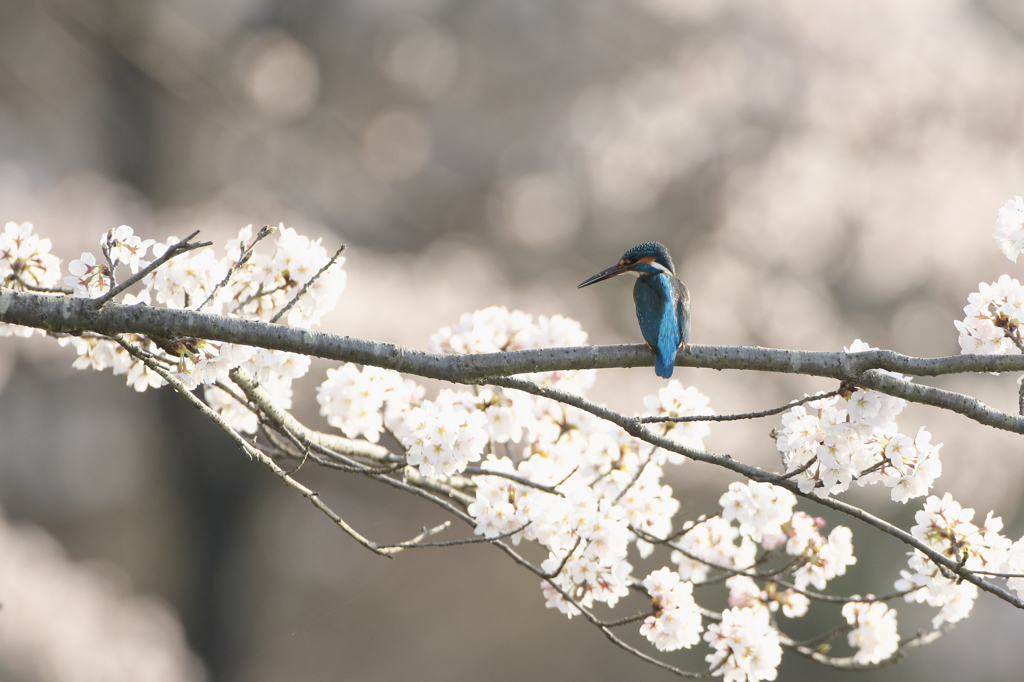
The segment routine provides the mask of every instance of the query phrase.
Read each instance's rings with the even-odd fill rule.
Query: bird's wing
[[[672,285],[675,296],[676,314],[679,321],[680,333],[682,343],[688,343],[690,334],[690,298],[688,288],[677,278],[672,277]]]

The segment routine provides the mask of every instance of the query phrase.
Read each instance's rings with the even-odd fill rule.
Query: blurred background
[[[1024,189],[1024,6],[1013,0],[770,0],[3,0],[0,4],[0,221],[32,222],[66,262],[96,248],[100,234],[122,223],[158,241],[199,229],[218,244],[246,225],[283,222],[334,247],[347,242],[348,288],[327,330],[424,348],[431,333],[475,309],[495,305],[579,319],[594,343],[639,342],[627,281],[577,291],[574,286],[643,240],[666,243],[692,293],[694,343],[838,350],[856,339],[919,357],[959,353],[954,322],[979,282],[1018,272],[991,240],[997,208]],[[666,675],[614,648],[594,628],[547,610],[536,581],[491,547],[406,552],[391,561],[370,555],[239,451],[169,391],[130,392],[119,378],[71,369],[72,351],[38,338],[0,340],[0,627],[0,680],[374,680],[665,679]],[[926,424],[944,446],[937,493],[1003,517],[1011,539],[1024,535],[1022,441],[959,417],[911,407],[899,419],[904,434]],[[787,655],[779,679],[1012,679],[1024,663],[1018,635],[1024,615],[982,595],[972,617],[945,638],[886,671],[839,675]],[[440,511],[366,482],[305,468],[300,476],[357,528],[374,539],[400,541],[443,519]],[[823,380],[679,369],[676,378],[709,394],[718,413],[762,409],[835,385]],[[852,528],[860,563],[829,587],[845,593],[888,592],[906,560],[903,547],[846,520],[825,515]],[[778,467],[768,420],[713,429],[707,447],[762,466]],[[668,473],[687,517],[713,512],[729,476],[688,463]],[[631,414],[662,384],[649,369],[603,371],[592,395]],[[929,380],[1015,411],[1014,376]],[[847,497],[908,528],[922,500],[894,506],[883,490],[855,490]],[[314,396],[328,363],[317,362],[296,388],[296,413],[320,428]],[[826,608],[789,628],[797,638],[832,628],[840,614]],[[897,604],[904,637],[925,626],[934,611]],[[698,671],[707,652],[702,645],[665,659]],[[701,603],[721,609],[721,594],[709,592]]]

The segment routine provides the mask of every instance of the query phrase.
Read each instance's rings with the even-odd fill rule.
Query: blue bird
[[[690,306],[688,289],[676,276],[673,264],[667,249],[661,243],[649,242],[634,247],[626,252],[617,264],[589,278],[577,287],[581,288],[630,271],[638,276],[633,291],[636,314],[643,337],[655,354],[655,372],[659,377],[670,378],[673,372],[675,360],[680,345],[688,343],[690,327]]]

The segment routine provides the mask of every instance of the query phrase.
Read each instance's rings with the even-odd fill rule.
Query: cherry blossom
[[[721,675],[726,682],[753,682],[776,679],[778,666],[781,662],[782,650],[778,633],[770,622],[769,610],[761,608],[731,608],[722,612],[722,622],[709,625],[703,639],[715,648],[715,653],[707,655],[706,659],[715,671],[715,675]]]
[[[1007,201],[1005,205],[999,209],[995,227],[994,238],[1005,256],[1015,263],[1024,246],[1024,199],[1016,195],[1012,200]]]
[[[848,633],[848,643],[857,650],[854,656],[854,661],[861,664],[874,664],[890,658],[898,649],[900,641],[897,631],[896,611],[881,602],[863,602],[851,601],[843,606],[842,614],[850,625],[857,626]]]
[[[661,651],[671,651],[683,648],[689,648],[698,643],[703,630],[700,612],[692,596],[693,582],[679,580],[679,575],[667,568],[661,568],[648,575],[643,584],[651,596],[655,615],[647,616],[639,631]]]

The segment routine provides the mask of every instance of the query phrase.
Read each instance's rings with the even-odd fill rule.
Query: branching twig
[[[612,621],[603,621],[598,624],[602,627],[609,628],[617,627],[645,620],[648,616],[653,615],[653,612],[642,612],[637,614]]]
[[[779,475],[779,480],[784,480],[792,478],[806,471],[817,462],[817,455],[814,455],[805,463],[796,469],[780,476]]]
[[[42,293],[60,294],[69,295],[73,294],[73,290],[65,287],[45,287],[34,285],[28,282],[19,274],[16,273],[12,275],[14,280],[26,290],[31,292]]]
[[[212,242],[189,243],[200,231],[196,230],[182,240],[170,246],[161,256],[117,286],[114,286],[104,294],[93,299],[82,299],[95,311],[99,311],[107,302],[139,281],[168,261],[180,254],[200,248],[211,246]],[[117,331],[108,332],[112,337]],[[132,330],[118,330],[128,332]],[[127,306],[131,308],[135,306]]]
[[[849,624],[842,624],[832,629],[809,639],[797,642],[791,640],[785,644],[790,648],[797,648],[814,649],[829,641],[837,635],[851,630],[856,626]]]
[[[296,490],[358,542],[378,555],[388,556],[394,553],[394,549],[383,549],[361,535],[323,502],[318,494],[298,482],[281,469],[275,462],[259,449],[244,439],[214,411],[192,394],[180,381],[158,364],[136,351],[135,346],[119,335],[113,338],[127,351],[137,358],[158,374],[191,404],[224,431],[244,453],[257,460],[271,471],[288,486]]]
[[[255,245],[264,238],[274,233],[277,230],[268,225],[261,228],[251,243],[247,245],[243,242],[240,247],[240,252],[238,260],[231,266],[222,281],[215,286],[208,296],[195,310],[200,311],[214,298],[218,291],[228,284],[230,280],[249,260],[253,254]]]
[[[113,247],[112,238],[112,231],[103,234],[101,241],[101,251],[107,262],[111,288],[116,288],[117,284],[115,271],[116,267],[115,261],[111,256],[111,250]]]
[[[856,661],[854,657],[830,657],[814,649],[800,644],[785,636],[780,637],[782,645],[795,651],[819,663],[833,668],[845,670],[868,670],[882,668],[892,665],[900,660],[907,649],[932,643],[944,634],[952,630],[955,625],[947,623],[943,627],[921,633],[914,637],[901,643],[898,649],[888,658],[876,663],[864,663]]]
[[[449,541],[425,543],[413,540],[395,545],[381,545],[385,547],[393,546],[407,548],[444,547],[474,544],[491,543],[514,535],[523,531],[530,524],[528,523],[516,529],[491,538],[485,537],[480,537],[461,539]]]
[[[714,422],[721,422],[754,419],[778,414],[805,403],[835,396],[850,390],[850,387],[845,386],[835,390],[806,397],[791,402],[779,407],[757,412],[723,415],[693,415],[677,417],[662,417],[656,416],[642,417],[639,421],[644,424],[669,422],[674,423],[701,422],[709,421]]]
[[[515,562],[543,579],[569,603],[573,605],[583,616],[586,620],[597,627],[615,645],[642,660],[683,678],[699,678],[711,676],[713,670],[697,673],[688,672],[654,658],[633,647],[618,637],[610,630],[610,626],[605,624],[558,585],[540,569],[532,564],[503,542],[497,541],[492,543],[510,556]]]
[[[319,278],[323,274],[331,267],[335,264],[337,260],[348,246],[343,243],[336,252],[322,268],[309,280],[302,287],[286,306],[279,311],[271,318],[270,322],[275,324],[305,295],[308,290]]]
[[[421,543],[423,539],[437,534],[447,529],[451,526],[451,521],[446,521],[441,524],[432,528],[428,528],[424,527],[422,532],[410,540],[405,542],[391,545],[385,544],[377,545],[382,548],[393,548],[398,551],[409,548],[416,548],[434,545],[445,545],[448,543]]]
[[[558,566],[554,571],[542,574],[547,579],[553,579],[559,576],[570,558],[571,558],[579,547],[582,541],[582,536],[578,536],[576,541],[573,546],[562,559]]]
[[[488,469],[472,466],[467,466],[464,471],[465,474],[473,476],[492,476],[504,478],[528,487],[530,487],[553,495],[562,496],[564,494],[557,490],[555,486],[548,486],[536,483],[520,476],[506,472]]]
[[[629,482],[619,493],[613,502],[618,503],[637,482],[644,472],[651,461],[651,457],[649,456],[638,468]]]
[[[995,595],[1018,608],[1024,609],[1024,600],[1007,590],[980,578],[964,567],[958,565],[906,531],[851,504],[829,497],[822,497],[801,491],[798,485],[791,480],[738,461],[730,457],[690,448],[656,434],[632,418],[568,392],[511,377],[491,379],[491,384],[520,390],[576,407],[617,425],[630,435],[653,445],[682,455],[690,459],[714,464],[736,472],[754,481],[769,482],[789,490],[796,495],[856,518],[892,536],[911,547],[920,551],[939,567],[948,570],[978,587]]]

